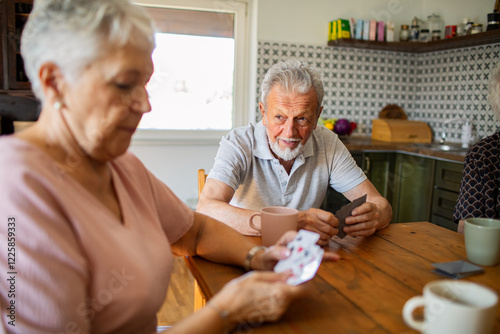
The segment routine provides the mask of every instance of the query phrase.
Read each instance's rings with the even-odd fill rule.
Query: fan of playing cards
[[[322,261],[324,250],[316,244],[319,238],[319,234],[305,230],[300,230],[294,240],[290,242],[287,246],[291,253],[289,257],[278,262],[274,268],[275,272],[280,273],[289,270],[293,271],[293,275],[287,279],[287,283],[291,285],[297,285],[312,279],[315,275]]]

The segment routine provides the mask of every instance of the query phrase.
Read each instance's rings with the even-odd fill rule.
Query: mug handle
[[[260,216],[261,213],[259,212],[257,212],[255,213],[250,216],[250,220],[249,223],[250,227],[254,229],[255,230],[260,232],[260,229],[255,226],[253,222],[253,218],[256,216]]]
[[[418,307],[425,306],[425,301],[423,296],[416,296],[409,299],[405,304],[403,308],[403,318],[407,325],[412,328],[421,332],[424,330],[424,321],[419,321],[414,319],[413,314],[414,310]]]

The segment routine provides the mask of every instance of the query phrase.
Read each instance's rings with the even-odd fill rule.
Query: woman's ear
[[[49,62],[41,65],[39,72],[39,78],[42,90],[44,95],[47,102],[61,101],[63,96],[64,78],[60,69],[56,64]]]

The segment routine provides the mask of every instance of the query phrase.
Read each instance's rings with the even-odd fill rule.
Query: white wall
[[[326,45],[327,41],[327,27],[329,21],[339,18],[353,18],[393,20],[398,28],[402,24],[409,24],[414,16],[425,18],[434,11],[442,16],[446,24],[458,24],[464,16],[468,16],[474,21],[481,22],[486,28],[486,14],[494,9],[495,0],[346,0],[257,0],[258,4],[256,23],[258,40]],[[205,142],[197,144],[180,144],[170,143],[162,145],[158,143],[149,144],[135,140],[130,148],[156,176],[164,182],[185,202],[192,206],[197,202],[197,168],[204,168],[208,172],[212,166],[218,146],[218,141]],[[254,76],[248,80],[255,80]]]
[[[412,18],[416,16],[424,21],[432,13],[440,14],[446,25],[455,25],[461,22],[464,17],[469,17],[475,22],[484,24],[482,28],[486,29],[487,13],[492,12],[495,4],[495,0],[352,0],[348,1],[334,0],[260,0],[258,6],[258,40],[264,40],[282,42],[290,42],[325,45],[327,41],[328,22],[339,18],[350,19],[374,19],[394,22],[396,29],[395,39],[399,34],[399,27],[403,24],[411,24]]]
[[[218,144],[202,145],[175,145],[171,144],[165,145],[160,145],[156,144],[150,145],[138,142],[133,142],[130,149],[145,165],[154,175],[164,182],[173,190],[175,194],[191,207],[195,208],[198,196],[197,179],[197,170],[202,167],[208,173],[213,165],[214,159],[218,148]]]

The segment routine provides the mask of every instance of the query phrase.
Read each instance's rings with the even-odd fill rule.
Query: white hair
[[[76,80],[83,69],[91,63],[108,52],[114,47],[120,47],[129,44],[154,50],[154,30],[153,25],[149,17],[141,7],[132,4],[127,0],[35,0],[34,7],[24,28],[21,40],[21,51],[27,76],[30,80],[33,92],[43,103],[44,99],[38,75],[41,65],[48,62],[52,62],[58,66],[67,80]]]
[[[295,92],[301,94],[305,94],[313,88],[315,90],[318,102],[318,111],[321,106],[324,95],[324,89],[320,74],[317,70],[298,60],[287,60],[273,65],[266,74],[261,85],[261,100],[267,112],[267,100],[271,90],[276,84],[286,92]]]

